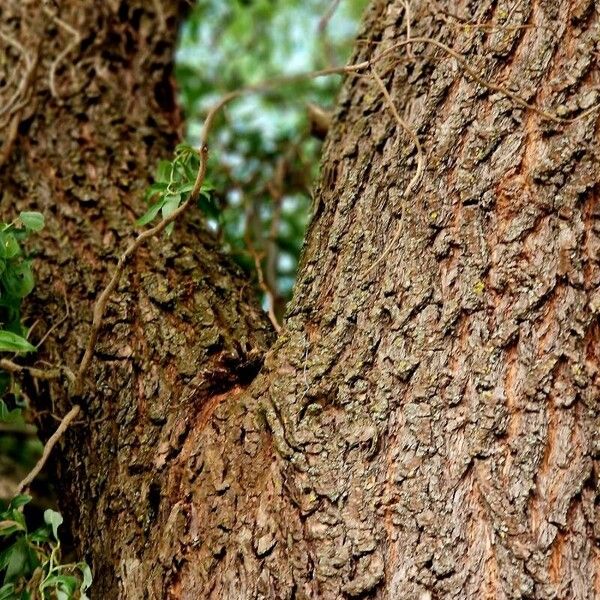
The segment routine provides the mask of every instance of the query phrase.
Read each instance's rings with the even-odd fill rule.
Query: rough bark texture
[[[180,499],[169,495],[180,475],[176,468],[168,468],[191,427],[200,427],[206,410],[223,392],[238,393],[259,368],[271,338],[267,320],[254,304],[253,291],[203,228],[199,213],[193,210],[187,223],[178,225],[171,239],[154,240],[139,251],[111,303],[87,380],[82,422],[71,429],[57,453],[61,507],[71,526],[78,554],[89,561],[95,575],[94,598],[143,598],[147,586],[149,596],[161,599],[172,568],[183,560],[176,541],[167,535],[183,518]],[[24,110],[17,112],[20,130],[1,174],[2,216],[10,221],[23,209],[44,211],[47,228],[28,245],[40,255],[35,264],[38,282],[34,298],[27,301],[30,323],[40,318],[33,335],[38,339],[64,317],[68,302],[70,316],[56,328],[42,348],[40,359],[76,370],[89,334],[93,303],[113,271],[117,256],[136,233],[135,219],[145,211],[141,198],[160,158],[170,158],[181,126],[171,74],[176,31],[186,3],[142,1],[64,1],[42,13],[42,3],[17,1],[0,3],[1,27],[38,61]],[[63,415],[69,407],[67,384],[33,394],[37,410]],[[24,62],[12,46],[5,45],[8,69],[17,75],[6,97],[16,89]],[[82,42],[73,44],[73,37],[54,15],[78,31]],[[56,428],[56,419],[42,419],[43,430],[49,433]],[[54,98],[49,85],[53,63],[56,67]],[[2,143],[10,138],[8,127],[0,132]],[[71,52],[55,62],[71,43]]]
[[[598,111],[559,125],[472,80],[455,59],[432,44],[413,46],[414,61],[400,48],[376,64],[399,110],[423,142],[428,164],[419,186],[406,198],[402,193],[416,169],[416,154],[370,76],[347,80],[326,146],[322,176],[295,294],[283,332],[248,391],[227,375],[228,389],[212,396],[184,379],[218,382],[222,355],[201,362],[179,342],[188,304],[176,297],[171,314],[139,273],[183,289],[191,281],[201,286],[197,306],[214,296],[214,278],[198,283],[182,266],[179,246],[168,259],[146,254],[130,277],[131,302],[118,304],[96,366],[97,386],[90,398],[93,415],[107,420],[87,424],[67,441],[64,488],[84,503],[73,524],[92,557],[97,576],[97,597],[214,599],[469,598],[593,599],[600,596],[600,518],[598,514],[600,246]],[[598,100],[599,5],[591,0],[436,1],[412,1],[412,36],[430,36],[454,48],[483,77],[564,118],[576,118]],[[72,196],[58,203],[54,186],[50,204],[67,232],[48,259],[73,253],[87,266],[68,265],[77,274],[78,317],[63,340],[72,354],[85,332],[86,300],[105,271],[98,257],[114,252],[101,243],[117,210],[121,235],[125,231],[122,204],[92,195],[93,205],[84,207]],[[367,12],[356,59],[374,58],[407,35],[404,1],[374,1]],[[225,319],[233,339],[240,333],[261,349],[263,338],[248,323]],[[108,121],[102,133],[113,138],[114,152],[127,156],[128,134]],[[98,179],[116,184],[104,158]],[[85,151],[85,138],[70,142],[76,156]],[[247,304],[235,304],[231,311],[254,317]],[[139,104],[125,114],[135,121],[146,109]],[[203,322],[188,322],[190,335],[200,335]],[[82,183],[68,189],[85,189],[92,176],[84,170]],[[39,165],[16,183],[29,185]],[[220,272],[207,257],[201,265],[211,273]],[[29,135],[53,157],[47,142]]]

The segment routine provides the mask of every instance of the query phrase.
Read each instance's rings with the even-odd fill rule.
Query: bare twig
[[[417,184],[422,176],[425,168],[425,156],[421,145],[417,135],[402,118],[399,113],[388,90],[375,69],[373,67],[371,71],[374,79],[383,94],[393,116],[402,129],[408,134],[416,148],[417,152],[417,168],[416,172],[407,185],[402,195],[406,198]],[[364,273],[365,276],[384,260],[389,253],[396,245],[402,233],[404,220],[402,214],[393,238],[379,257]]]
[[[23,58],[25,62],[25,71],[16,90],[9,100],[0,110],[0,118],[7,114],[16,112],[18,109],[16,106],[17,102],[25,96],[31,83],[31,77],[37,62],[37,53],[32,57],[16,39],[0,30],[0,38],[15,48]]]
[[[11,154],[14,143],[18,135],[18,128],[22,118],[23,110],[27,104],[31,95],[31,88],[33,81],[33,77],[38,61],[38,56],[37,51],[31,56],[18,41],[7,34],[0,31],[0,38],[17,49],[25,62],[25,69],[18,86],[16,90],[9,100],[0,109],[0,118],[6,117],[3,123],[8,122],[6,137],[0,150],[0,167],[6,163]]]
[[[415,174],[408,184],[403,194],[406,198],[418,182],[422,176],[425,166],[425,156],[421,144],[417,135],[400,115],[385,85],[378,74],[376,70],[372,67],[371,72],[387,103],[393,116],[402,129],[406,132],[415,146],[417,153],[417,169]]]
[[[412,36],[411,33],[411,15],[410,0],[402,0],[405,8],[406,28],[406,39],[410,40]],[[414,58],[410,44],[407,48],[407,53],[410,59],[414,59]]]
[[[79,405],[74,405],[65,416],[58,427],[45,444],[42,455],[36,464],[26,477],[18,484],[15,495],[21,494],[24,490],[28,488],[32,481],[36,478],[43,468],[47,461],[54,447],[68,428],[78,415],[81,409]]]
[[[36,349],[39,349],[56,328],[57,328],[63,323],[70,317],[70,310],[68,300],[65,292],[64,294],[64,299],[66,311],[64,316],[51,326],[41,339],[36,345]]]
[[[270,320],[276,332],[279,334],[282,328],[278,320],[274,309],[275,303],[273,293],[265,281],[264,275],[261,264],[261,258],[257,252],[251,247],[248,248],[253,257],[258,277],[258,282],[261,289],[264,292],[267,299],[267,312]]]
[[[58,55],[52,63],[49,70],[49,86],[51,93],[54,98],[59,99],[60,95],[56,87],[56,72],[59,66],[65,58],[81,41],[82,37],[80,32],[59,17],[47,7],[43,7],[43,11],[49,16],[61,27],[71,35],[73,39]]]
[[[559,123],[563,123],[568,121],[533,104],[503,86],[487,81],[480,76],[468,63],[462,55],[445,44],[432,38],[426,37],[416,37],[409,39],[400,41],[396,43],[376,57],[378,61],[401,47],[416,43],[424,43],[433,45],[441,49],[455,59],[461,66],[466,73],[479,84],[492,91],[499,92],[519,105],[549,120]]]
[[[328,35],[327,34],[327,29],[330,22],[341,2],[341,0],[331,0],[331,1],[325,12],[320,19],[317,28],[317,33],[320,37],[323,45],[324,54],[329,65],[333,65],[335,61],[334,50]]]
[[[195,203],[198,198],[205,178],[207,157],[207,147],[203,143],[200,153],[200,164],[194,187],[187,200],[179,207],[155,226],[139,234],[129,245],[120,257],[114,272],[109,282],[98,297],[94,305],[92,327],[86,346],[85,352],[78,369],[73,386],[74,396],[81,396],[84,376],[91,362],[100,329],[103,323],[104,314],[111,295],[115,289],[123,273],[128,260],[145,241],[161,233],[169,224],[173,222],[187,209],[189,205]]]
[[[34,378],[42,380],[55,380],[62,377],[64,372],[68,378],[73,378],[73,376],[68,369],[54,368],[45,370],[33,367],[20,365],[8,359],[0,359],[0,369],[13,374],[25,372],[29,373]]]

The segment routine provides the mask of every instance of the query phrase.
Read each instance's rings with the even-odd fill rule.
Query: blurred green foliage
[[[258,282],[257,265],[263,276],[263,300],[267,290],[279,318],[292,291],[298,259],[310,213],[312,184],[318,171],[320,141],[311,136],[307,113],[308,102],[328,110],[332,109],[341,81],[339,75],[279,87],[268,94],[244,96],[231,104],[220,119],[211,137],[209,174],[218,213],[208,221],[238,263]],[[182,30],[176,70],[190,143],[197,143],[203,116],[208,108],[226,92],[277,77],[344,64],[348,58],[365,0],[231,0],[199,0]]]

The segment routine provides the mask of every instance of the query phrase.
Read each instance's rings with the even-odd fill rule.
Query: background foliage
[[[340,82],[339,75],[280,87],[268,94],[247,96],[235,101],[226,111],[212,136],[209,176],[214,189],[215,212],[210,215],[210,223],[239,263],[257,281],[256,265],[262,270],[266,289],[272,296],[276,314],[280,318],[292,291],[299,254],[310,215],[311,188],[318,171],[320,141],[310,134],[307,105],[313,103],[326,110],[332,109]],[[280,76],[344,64],[347,60],[366,0],[254,0],[200,0],[182,30],[176,73],[180,88],[190,144],[196,142],[206,109],[225,92]]]

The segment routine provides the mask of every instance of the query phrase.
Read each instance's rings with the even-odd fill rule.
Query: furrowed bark
[[[93,598],[163,597],[173,568],[182,561],[177,533],[187,517],[181,499],[172,496],[172,487],[181,475],[171,464],[190,430],[203,420],[205,408],[228,394],[237,395],[256,374],[272,336],[269,323],[254,300],[254,292],[204,228],[198,210],[193,208],[171,237],[152,240],[134,256],[108,309],[95,354],[84,385],[83,414],[55,451],[60,505],[70,527],[78,556],[89,561],[95,576]],[[40,210],[46,215],[46,228],[27,244],[37,255],[35,266],[38,282],[33,297],[26,299],[27,323],[38,321],[32,337],[36,341],[58,324],[34,359],[76,370],[89,335],[93,304],[113,272],[119,254],[138,231],[134,220],[146,211],[142,197],[160,158],[170,158],[182,127],[171,73],[176,31],[186,3],[90,1],[48,3],[9,1],[0,6],[1,30],[17,41],[37,63],[24,108],[17,114],[19,131],[0,173],[3,218],[10,222],[21,210]],[[57,422],[48,412],[60,417],[70,409],[68,384],[54,386],[39,380],[28,387],[45,436],[56,430]],[[23,70],[24,58],[6,44],[10,69]],[[9,130],[3,129],[1,142],[8,140]]]
[[[228,374],[223,394],[213,388],[227,368],[224,354],[196,357],[180,339],[193,311],[183,300],[151,296],[168,279],[171,290],[190,280],[180,259],[186,232],[177,232],[171,254],[145,254],[130,271],[129,296],[115,305],[113,326],[99,355],[90,409],[98,420],[73,431],[59,460],[65,475],[60,485],[83,507],[71,520],[96,569],[96,597],[147,598],[402,598],[423,600],[437,598],[594,598],[600,594],[597,509],[600,271],[598,112],[585,113],[598,99],[599,6],[588,0],[413,1],[411,35],[434,38],[461,54],[480,76],[567,120],[583,115],[578,121],[557,123],[474,81],[444,50],[426,43],[394,51],[376,64],[399,112],[419,136],[426,154],[426,174],[406,198],[402,194],[415,172],[417,159],[411,139],[400,129],[376,82],[368,76],[347,79],[326,144],[322,173],[297,285],[285,328],[250,387]],[[122,206],[91,195],[101,208],[85,207],[73,199],[59,203],[69,246],[50,245],[48,261],[60,256],[75,274],[64,282],[78,300],[77,318],[53,345],[76,356],[90,294],[106,271],[100,253],[104,236],[127,232]],[[366,14],[354,62],[376,57],[406,37],[405,2],[374,0]],[[244,334],[259,349],[266,345],[251,308],[223,292],[243,318],[226,320],[226,351]],[[195,303],[214,297],[217,273],[226,278],[225,291],[238,285],[219,267],[209,248],[198,245],[198,260],[207,273]],[[132,133],[105,127],[116,152],[126,155]],[[185,329],[202,339],[203,319]],[[90,263],[86,270],[68,259],[69,252]],[[145,90],[156,69],[147,70],[139,85]],[[238,350],[232,362],[245,361],[251,352]],[[146,113],[139,103],[123,119]],[[120,180],[105,166],[101,180]]]
[[[374,79],[350,78],[344,88],[325,151],[322,176],[295,294],[284,331],[246,397],[222,405],[205,428],[196,430],[180,456],[190,477],[195,477],[186,557],[172,591],[172,598],[557,598],[596,598],[600,593],[597,498],[598,430],[599,175],[597,111],[574,122],[553,122],[478,83],[437,46],[414,44],[414,65],[400,49],[376,65],[399,110],[423,142],[427,158],[426,175],[407,198],[402,196],[418,164],[412,142],[399,128]],[[567,120],[584,114],[598,99],[598,5],[591,2],[521,1],[504,2],[412,2],[412,36],[436,38],[462,55],[480,76]],[[355,62],[375,57],[405,38],[404,2],[373,2],[366,16]],[[397,235],[399,218],[405,221],[399,238],[382,263],[371,269]],[[198,453],[205,457],[202,473],[187,456]]]

